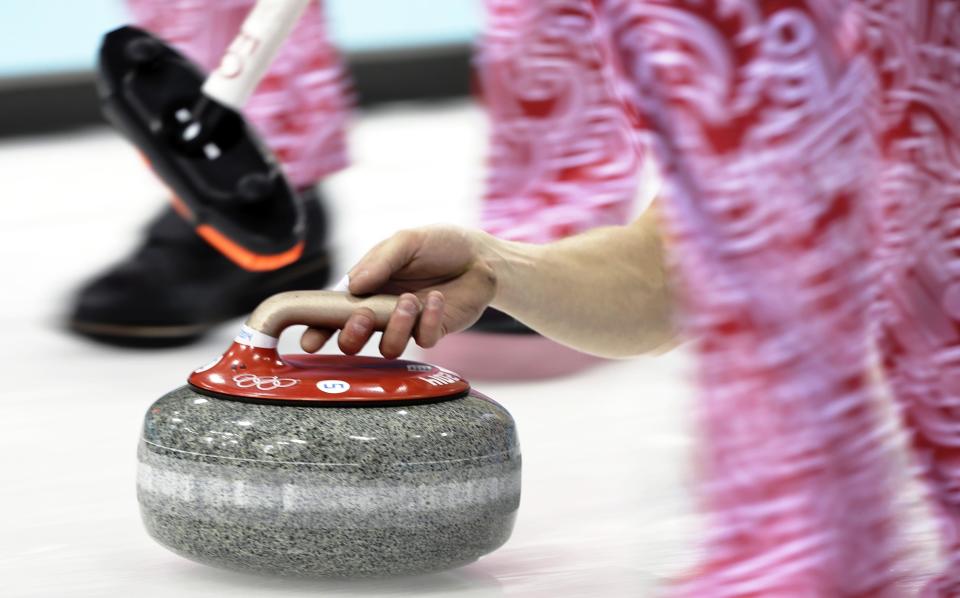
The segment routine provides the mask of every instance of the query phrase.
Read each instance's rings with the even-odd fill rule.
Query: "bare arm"
[[[495,255],[491,260],[498,281],[493,306],[511,315],[543,335],[586,352],[611,357],[633,355],[667,348],[675,340],[674,301],[666,272],[664,250],[654,214],[649,209],[641,218],[628,226],[600,228],[547,245],[532,245],[506,242],[491,238],[489,242]]]
[[[620,357],[667,348],[676,338],[673,317],[674,300],[665,269],[663,244],[652,209],[628,226],[600,228],[544,246],[504,241],[479,231],[445,226],[402,231],[371,249],[350,272],[350,292],[359,295],[382,292],[401,294],[401,299],[380,344],[381,353],[391,358],[400,354],[412,336],[421,346],[431,347],[444,335],[465,329],[475,322],[487,305],[493,305],[548,337],[581,350],[608,357]],[[360,310],[347,322],[340,335],[340,348],[348,353],[357,353],[373,334],[373,317]],[[307,351],[317,350],[332,332],[310,330],[300,342]]]

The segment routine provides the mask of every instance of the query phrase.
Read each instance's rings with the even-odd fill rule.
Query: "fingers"
[[[445,333],[443,326],[443,322],[445,302],[444,295],[438,291],[431,291],[427,296],[424,309],[421,313],[415,336],[417,344],[424,348],[430,348],[436,345]]]
[[[421,302],[413,293],[404,293],[398,300],[397,306],[391,316],[381,338],[380,351],[386,358],[398,358],[403,352],[416,328],[421,310]],[[359,352],[369,341],[375,331],[375,322],[374,313],[368,308],[359,308],[348,318],[340,332],[338,339],[338,346],[344,354],[353,355]],[[306,351],[312,353],[317,351],[330,339],[334,332],[326,329],[308,328],[301,337],[301,347]],[[440,298],[440,313],[437,314],[436,297],[431,303],[430,318],[432,322],[442,318],[442,294],[436,293]],[[428,333],[429,337],[438,339],[442,335],[438,333],[439,323],[430,324]]]
[[[349,273],[349,291],[355,295],[361,295],[373,293],[389,281],[392,275],[406,266],[412,260],[418,249],[421,237],[417,231],[400,231],[385,241],[377,245],[366,254]]]
[[[333,334],[333,331],[324,329],[312,328],[308,328],[301,337],[300,344],[302,349],[308,353],[314,353],[320,350],[326,343]]]
[[[412,293],[404,293],[398,298],[397,306],[391,315],[382,336],[379,348],[382,355],[388,358],[398,358],[403,352],[412,337],[423,348],[432,348],[447,333],[449,326],[445,319],[447,304],[443,291],[431,290],[422,299]],[[355,311],[343,325],[338,338],[339,349],[345,354],[352,355],[359,353],[375,332],[375,315],[369,308],[360,308]],[[312,353],[318,351],[333,335],[335,331],[315,328],[308,328],[301,337],[301,347],[306,351]]]
[[[413,333],[421,307],[419,299],[411,293],[404,293],[399,299],[396,308],[392,314],[386,328],[383,333],[380,344],[380,351],[383,356],[389,358],[397,358],[403,353]]]
[[[353,355],[359,352],[369,340],[373,333],[375,321],[373,312],[368,308],[358,308],[348,319],[341,330],[338,339],[338,345],[342,352],[349,355]]]

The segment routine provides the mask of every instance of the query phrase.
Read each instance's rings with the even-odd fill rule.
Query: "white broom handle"
[[[236,110],[241,109],[265,74],[278,50],[307,7],[311,0],[258,0],[241,27],[240,31],[228,48],[219,66],[210,74],[203,87],[204,94]]]

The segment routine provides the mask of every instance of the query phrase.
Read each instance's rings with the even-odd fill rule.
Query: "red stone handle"
[[[332,355],[289,355],[282,358],[276,351],[278,337],[286,327],[298,324],[327,328],[341,328],[355,310],[364,306],[372,311],[377,329],[384,329],[396,305],[399,297],[384,295],[361,298],[335,291],[295,291],[271,296],[257,307],[233,343],[219,359],[194,371],[187,380],[195,389],[218,396],[257,400],[321,404],[369,404],[415,402],[460,396],[469,391],[469,384],[454,373],[429,365],[400,360]]]

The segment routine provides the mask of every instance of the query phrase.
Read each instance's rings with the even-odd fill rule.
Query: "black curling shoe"
[[[472,325],[467,332],[497,334],[536,335],[536,332],[509,315],[491,307],[487,307],[477,322]]]
[[[311,190],[300,193],[305,204],[307,229],[303,256],[291,265],[270,272],[251,272],[237,266],[195,234],[192,228],[169,207],[147,228],[145,241],[132,255],[85,285],[78,291],[68,325],[74,331],[99,341],[120,346],[167,347],[188,344],[222,322],[248,313],[267,297],[282,291],[321,288],[327,284],[330,274],[330,260],[326,246],[327,224],[317,192]]]

